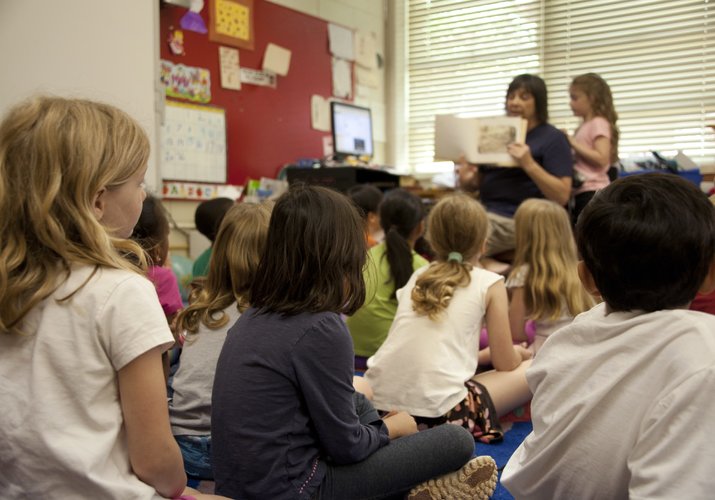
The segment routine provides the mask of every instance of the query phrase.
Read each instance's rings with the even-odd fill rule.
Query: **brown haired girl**
[[[271,216],[266,247],[250,291],[251,306],[230,329],[217,366],[213,395],[212,421],[213,463],[217,492],[235,498],[310,499],[347,499],[395,497],[409,493],[408,498],[488,498],[495,486],[496,468],[490,456],[471,459],[475,447],[471,435],[459,426],[447,426],[418,433],[414,419],[402,411],[380,419],[371,407],[359,415],[353,400],[353,343],[339,313],[353,313],[362,303],[366,294],[362,271],[366,257],[364,230],[360,215],[348,197],[323,187],[294,187],[278,199]]]

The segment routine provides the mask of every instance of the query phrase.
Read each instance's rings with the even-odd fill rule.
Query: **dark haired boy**
[[[715,316],[686,309],[697,292],[715,289],[715,208],[695,185],[670,174],[643,174],[620,179],[598,193],[583,211],[577,226],[577,242],[583,261],[579,263],[579,273],[586,289],[605,300],[548,338],[526,375],[532,392],[533,431],[510,458],[501,481],[516,498],[711,498],[714,483],[715,459],[710,421],[715,409]]]
[[[236,202],[229,198],[220,197],[202,202],[197,206],[194,217],[196,229],[203,235],[210,240],[211,246],[202,252],[196,259],[193,266],[192,273],[194,277],[205,276],[208,272],[208,268],[212,251],[212,247],[222,221],[226,213]]]

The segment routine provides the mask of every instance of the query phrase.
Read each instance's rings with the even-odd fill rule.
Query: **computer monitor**
[[[331,104],[332,135],[335,155],[339,159],[349,156],[366,156],[371,158],[373,154],[372,125],[370,109],[340,102],[334,101]]]

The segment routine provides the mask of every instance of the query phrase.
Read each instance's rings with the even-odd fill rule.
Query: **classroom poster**
[[[172,97],[178,98],[200,103],[207,103],[211,101],[210,78],[210,71],[204,68],[192,67],[179,64],[175,64],[170,61],[165,60],[161,60],[160,79],[166,90],[166,95]]]
[[[162,178],[180,181],[218,183],[226,183],[227,175],[225,111],[219,108],[166,101],[164,122],[161,128],[160,155],[160,170]]]
[[[241,85],[239,59],[239,53],[238,49],[221,46],[219,48],[219,62],[221,86],[226,89],[239,90],[241,89]]]

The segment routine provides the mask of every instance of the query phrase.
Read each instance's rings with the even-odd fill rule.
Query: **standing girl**
[[[278,199],[271,217],[265,250],[250,291],[251,306],[229,331],[217,365],[213,394],[212,427],[214,471],[217,492],[235,498],[314,499],[402,498],[409,491],[409,498],[487,498],[495,486],[496,470],[491,457],[471,458],[475,446],[469,433],[457,426],[445,426],[418,434],[414,420],[404,412],[370,420],[357,413],[353,397],[353,354],[351,338],[339,313],[353,313],[366,297],[362,271],[366,258],[364,230],[360,215],[347,197],[323,187],[305,186],[293,188]],[[365,413],[375,412],[365,399]]]
[[[574,316],[589,309],[594,305],[591,297],[582,286],[577,270],[578,257],[568,215],[563,207],[547,200],[531,199],[523,202],[515,214],[516,236],[516,255],[513,269],[506,283],[510,296],[509,317],[513,339],[518,342],[527,340],[525,324],[528,319],[534,320],[535,332],[533,350],[535,354],[549,335],[559,328],[571,322]]]
[[[475,438],[486,442],[503,437],[498,417],[528,401],[531,397],[524,374],[531,354],[521,346],[513,346],[509,329],[507,296],[502,276],[478,267],[488,233],[488,218],[485,210],[477,201],[464,193],[441,199],[429,213],[427,238],[437,257],[429,266],[417,270],[397,295],[399,304],[394,322],[385,342],[369,361],[365,377],[373,387],[375,408],[386,410],[394,409],[406,411],[428,427],[446,423],[458,424],[469,430]],[[489,335],[489,353],[482,354],[481,361],[487,362],[485,354],[489,354],[495,370],[475,376],[478,365],[479,335],[485,318]]]
[[[366,297],[365,304],[346,321],[353,340],[356,357],[354,366],[358,369],[364,369],[367,358],[375,353],[385,339],[394,318],[397,307],[396,291],[404,285],[415,270],[427,264],[427,261],[414,251],[415,242],[422,235],[424,228],[424,211],[421,200],[416,196],[403,189],[397,189],[387,192],[379,207],[381,225],[385,235],[385,241],[369,249],[368,264],[365,269]]]
[[[181,356],[181,361],[172,383],[173,397],[170,403],[170,418],[173,432],[182,452],[186,472],[193,478],[213,480],[210,456],[211,450],[211,396],[216,364],[228,330],[248,306],[248,292],[264,248],[270,215],[270,207],[265,204],[240,203],[229,209],[222,222],[214,243],[207,277],[198,283],[190,295],[190,305],[178,316],[178,328],[187,333]]]
[[[161,354],[174,342],[152,284],[141,275],[141,270],[125,257],[130,256],[141,266],[146,265],[141,248],[129,238],[140,214],[145,194],[143,181],[149,156],[149,140],[136,122],[115,107],[89,101],[39,96],[11,110],[0,126],[0,214],[0,284],[0,401],[4,409],[0,416],[1,463],[0,482],[5,493],[15,497],[54,498],[150,498],[179,496],[187,484],[179,449],[170,432]]]
[[[573,136],[567,136],[575,155],[574,174],[582,183],[578,186],[574,185],[571,214],[572,224],[576,223],[579,214],[594,195],[596,191],[610,184],[608,173],[610,166],[618,162],[618,149],[619,131],[616,125],[618,116],[615,110],[610,87],[598,74],[587,73],[573,78],[569,91],[570,95],[570,106],[574,115],[582,118],[582,122],[576,130]]]

